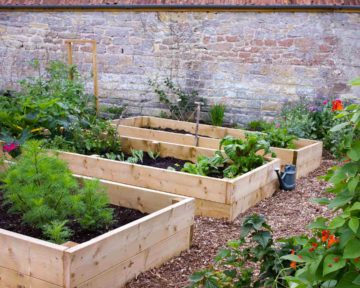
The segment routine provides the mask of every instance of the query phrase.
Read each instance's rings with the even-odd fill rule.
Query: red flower
[[[341,100],[337,99],[335,100],[333,100],[332,103],[332,111],[339,111],[343,110],[343,105]]]
[[[314,242],[315,243],[311,243],[312,248],[309,249],[309,252],[314,252],[318,246],[318,244]]]
[[[330,231],[328,230],[323,230],[322,233],[321,241],[324,242],[326,242],[328,239],[330,235]]]
[[[3,147],[3,151],[5,152],[9,152],[8,153],[16,149],[20,146],[18,143],[14,142],[10,144],[5,144]]]

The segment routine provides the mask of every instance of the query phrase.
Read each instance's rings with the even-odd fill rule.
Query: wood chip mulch
[[[224,220],[202,217],[196,217],[193,242],[193,246],[188,250],[159,267],[141,274],[126,285],[126,288],[152,288],[177,287],[175,288],[187,287],[188,283],[188,278],[192,273],[209,265],[219,249],[224,246],[228,240],[239,238],[242,219],[246,216],[254,213],[263,214],[266,218],[268,223],[272,226],[274,238],[276,239],[293,235],[300,235],[308,232],[306,225],[319,216],[330,217],[331,213],[327,208],[310,202],[309,199],[320,197],[330,197],[325,191],[328,184],[322,180],[319,180],[318,177],[326,174],[327,169],[337,164],[334,160],[328,159],[323,159],[321,166],[316,170],[306,177],[297,180],[297,188],[293,191],[278,191],[271,197],[261,202],[241,215],[232,223]]]

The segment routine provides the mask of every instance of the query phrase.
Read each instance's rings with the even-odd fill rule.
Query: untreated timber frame
[[[147,116],[139,116],[112,121],[117,127],[118,133],[124,137],[132,137],[139,138],[161,142],[167,142],[191,146],[194,142],[194,135],[196,127],[195,123]],[[276,157],[281,159],[282,166],[289,164],[293,164],[297,166],[297,178],[305,176],[312,171],[319,167],[322,159],[322,142],[305,139],[300,139],[295,141],[296,149],[288,149],[275,147],[271,147],[271,150],[276,153]],[[199,147],[211,149],[215,150],[219,148],[220,139],[228,135],[240,138],[244,138],[246,133],[251,131],[200,124],[199,127]],[[190,134],[183,134],[164,131],[153,129],[165,129],[184,130]]]
[[[93,91],[95,98],[96,110],[97,116],[99,113],[99,99],[98,78],[97,57],[97,45],[96,40],[88,39],[68,39],[70,40],[65,40],[65,44],[67,45],[68,57],[68,63],[69,65],[73,65],[73,44],[91,44],[92,46],[92,63]],[[70,71],[70,75],[69,76],[71,80],[73,76]]]
[[[158,168],[102,158],[96,155],[90,156],[60,151],[56,151],[59,157],[67,162],[71,170],[77,174],[146,188],[196,198],[196,215],[220,218],[226,218],[232,222],[238,215],[274,193],[279,186],[275,171],[280,165],[280,160],[269,158],[267,163],[249,172],[232,179],[225,178],[221,179]],[[215,150],[201,147],[190,146],[173,143],[168,143],[122,136],[122,151],[129,152],[134,149],[157,152],[162,157],[172,157],[183,160],[195,161],[199,155],[210,156],[214,155]]]
[[[73,288],[91,287],[95,288],[112,287],[122,287],[128,281],[144,271],[162,264],[172,257],[189,248],[191,243],[195,204],[193,199],[137,187],[101,180],[101,185],[106,186],[111,204],[137,209],[149,215],[106,233],[81,244],[72,243],[69,248],[68,244],[58,245],[5,230],[0,228],[0,287]]]

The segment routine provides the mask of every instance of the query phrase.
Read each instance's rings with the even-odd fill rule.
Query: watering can
[[[295,189],[296,173],[296,166],[294,165],[285,165],[285,167],[284,172],[280,172],[280,170],[279,168],[275,169],[276,174],[277,174],[281,189],[289,191]]]

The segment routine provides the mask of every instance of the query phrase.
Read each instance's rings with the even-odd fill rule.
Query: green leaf
[[[231,254],[230,250],[226,249],[221,249],[215,258],[215,262],[217,262],[231,255]]]
[[[360,287],[360,275],[358,275],[353,281],[352,283],[356,285],[359,285]]]
[[[336,271],[341,269],[341,268],[345,267],[346,263],[346,260],[341,257],[340,255],[333,254],[329,254],[325,257],[323,265],[323,274],[324,276],[328,274]]]
[[[210,278],[206,280],[205,283],[204,287],[207,288],[220,288],[220,286],[218,285],[216,280],[212,278]]]
[[[341,195],[337,195],[334,199],[331,200],[329,205],[327,206],[331,209],[332,209],[336,208],[341,207],[347,204],[353,197],[352,195],[342,194]]]
[[[267,231],[259,231],[261,232],[257,232],[253,237],[253,239],[257,242],[264,248],[266,247],[272,238],[271,233]]]
[[[359,273],[355,271],[351,271],[346,273],[345,273],[339,281],[338,286],[337,284],[336,288],[358,288],[360,287],[352,282],[358,277]]]
[[[327,228],[326,223],[329,220],[323,217],[318,217],[314,222],[310,223],[307,227],[310,229],[325,229]]]
[[[351,206],[350,211],[359,211],[360,209],[360,202],[356,202]]]
[[[202,271],[198,271],[200,272],[196,272],[192,274],[189,278],[189,280],[196,283],[202,281],[204,278],[204,272]]]
[[[331,220],[331,222],[329,224],[328,228],[331,229],[335,229],[340,227],[344,225],[345,223],[345,219],[344,219],[339,216],[338,216]]]
[[[323,284],[322,282],[321,288],[332,288],[336,286],[337,282],[336,280],[329,280],[325,281]]]
[[[349,124],[348,122],[344,122],[344,123],[339,124],[330,129],[331,132],[335,132],[339,131],[349,125]]]
[[[359,227],[359,219],[354,217],[352,217],[349,221],[349,223],[348,224],[350,229],[356,234]],[[359,248],[360,250],[360,247]]]
[[[311,202],[316,203],[320,205],[326,205],[330,203],[330,199],[326,198],[315,198],[310,200]]]
[[[347,154],[351,160],[355,161],[359,161],[360,159],[360,141],[357,141],[353,143],[351,149]]]
[[[297,263],[302,263],[307,262],[303,259],[302,259],[297,255],[287,254],[289,255],[285,255],[280,258],[282,259],[292,261],[299,262]]]
[[[359,182],[359,176],[357,176],[353,178],[348,182],[348,188],[350,192],[355,192],[357,186]]]
[[[345,247],[344,252],[344,258],[350,259],[354,259],[355,258],[360,257],[360,240],[358,239],[353,239],[349,241]]]

